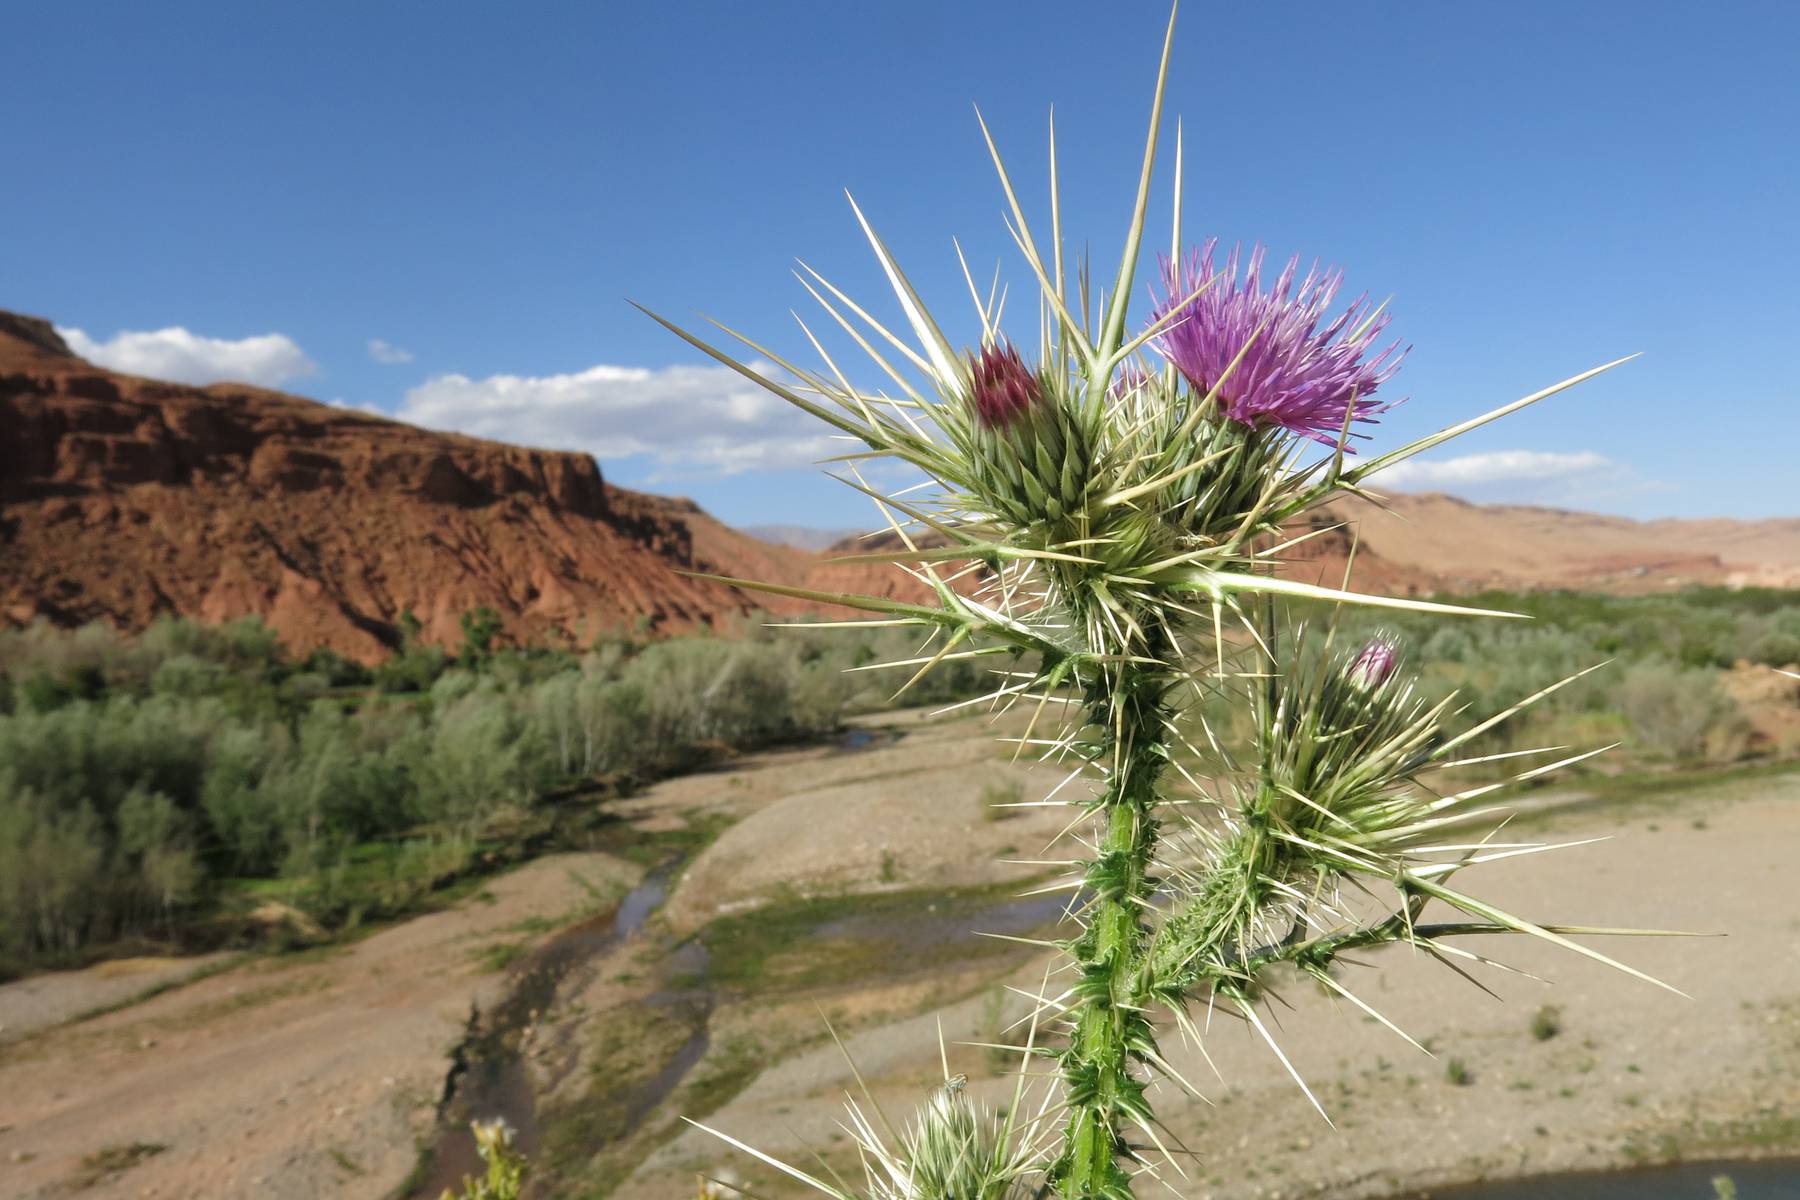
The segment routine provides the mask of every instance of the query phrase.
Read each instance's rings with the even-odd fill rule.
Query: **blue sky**
[[[1056,105],[1068,235],[1108,264],[1122,239],[1164,15],[1161,4],[760,3],[756,4],[66,4],[17,7],[6,18],[14,54],[0,80],[7,179],[0,193],[0,306],[50,316],[95,357],[170,377],[245,376],[313,396],[514,440],[592,449],[613,481],[692,496],[729,521],[867,525],[867,503],[818,474],[819,432],[764,405],[626,305],[628,297],[682,318],[700,309],[798,356],[807,346],[786,311],[810,302],[789,273],[796,256],[892,314],[842,193],[848,187],[958,337],[975,337],[952,235],[984,275],[998,261],[1021,301],[1029,280],[1000,223],[1001,201],[970,107],[978,101],[1042,216],[1045,114]],[[1205,4],[1187,2],[1179,22],[1168,117],[1182,117],[1189,163],[1185,229],[1342,265],[1350,291],[1393,297],[1394,331],[1416,347],[1390,391],[1411,398],[1378,430],[1378,446],[1452,422],[1618,355],[1643,350],[1640,361],[1435,454],[1405,484],[1635,515],[1794,515],[1800,377],[1794,368],[1800,167],[1800,6],[1784,3]],[[1034,341],[1035,317],[1018,303],[1013,331]]]

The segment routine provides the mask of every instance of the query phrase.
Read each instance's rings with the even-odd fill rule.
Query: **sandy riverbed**
[[[1523,915],[1588,924],[1723,931],[1730,936],[1701,939],[1607,939],[1606,951],[1688,992],[1685,1000],[1562,951],[1518,939],[1487,939],[1470,947],[1546,981],[1473,966],[1491,997],[1420,954],[1397,948],[1363,955],[1370,968],[1345,973],[1345,983],[1437,1054],[1429,1058],[1306,980],[1280,987],[1279,1040],[1333,1118],[1335,1129],[1320,1119],[1266,1047],[1238,1021],[1215,1020],[1206,1048],[1219,1072],[1171,1032],[1163,1047],[1179,1071],[1207,1096],[1202,1102],[1163,1086],[1155,1102],[1171,1133],[1199,1157],[1183,1161],[1190,1178],[1168,1178],[1188,1198],[1328,1195],[1351,1200],[1462,1181],[1680,1157],[1800,1153],[1800,875],[1800,778],[1791,775],[1684,793],[1635,810],[1540,817],[1536,829],[1563,841],[1610,834],[1602,844],[1472,870],[1461,880]],[[793,1161],[844,1153],[839,1101],[856,1084],[837,1050],[825,1046],[772,1069],[707,1122]],[[850,1039],[849,1050],[889,1113],[904,1116],[940,1075],[935,1031],[940,1021],[951,1039],[983,1040],[990,1020],[979,997]],[[679,1194],[681,1176],[728,1163],[761,1194],[791,1195],[795,1188],[697,1131],[668,1143],[618,1194],[624,1200]],[[980,1052],[966,1049],[951,1066],[978,1078],[971,1086],[995,1105],[1007,1100],[1009,1079],[984,1079]],[[1540,1041],[1529,1028],[1534,1013],[1555,1005],[1560,1031]],[[1018,972],[1015,985],[1035,989],[1041,967]],[[1468,1068],[1468,1083],[1450,1082],[1451,1059]]]
[[[503,985],[503,975],[483,971],[479,952],[530,918],[570,919],[593,899],[586,885],[618,891],[636,877],[637,869],[603,854],[566,854],[542,858],[491,882],[486,895],[381,932],[346,947],[281,958],[259,958],[93,1019],[58,1026],[0,1048],[0,1196],[50,1196],[76,1191],[91,1197],[384,1197],[414,1168],[417,1141],[430,1130],[449,1063],[473,1004],[490,1005]],[[117,1000],[114,978],[98,969],[67,976],[54,993],[74,1011]],[[0,1023],[13,1005],[41,1014],[44,985],[29,980],[0,989]],[[98,1169],[100,1155],[135,1145],[163,1148],[119,1172]],[[75,996],[83,979],[92,982],[92,999]]]
[[[1678,793],[1641,808],[1540,816],[1557,838],[1616,834],[1603,844],[1470,872],[1481,893],[1533,915],[1586,923],[1729,931],[1729,939],[1612,942],[1608,949],[1692,994],[1686,1001],[1558,952],[1522,943],[1479,947],[1553,985],[1476,968],[1498,1001],[1406,951],[1373,953],[1345,982],[1438,1052],[1431,1060],[1308,984],[1285,987],[1281,1040],[1338,1124],[1326,1127],[1263,1047],[1236,1024],[1216,1023],[1206,1046],[1225,1081],[1171,1034],[1165,1047],[1208,1104],[1163,1089],[1157,1105],[1174,1134],[1200,1155],[1176,1190],[1189,1197],[1378,1196],[1400,1187],[1655,1157],[1800,1148],[1800,815],[1800,775],[1786,775]],[[195,1197],[389,1196],[411,1171],[472,1003],[491,1006],[507,979],[481,967],[484,946],[529,943],[520,922],[580,913],[597,887],[622,890],[640,870],[605,854],[545,858],[490,882],[487,894],[327,953],[243,962],[101,1017],[39,1029],[0,1047],[0,1194]],[[991,860],[1034,856],[1070,817],[1063,809],[1027,809],[1004,821],[983,818],[982,792],[1015,779],[1038,791],[1057,777],[1021,774],[977,721],[930,723],[905,717],[902,737],[855,752],[789,749],[656,786],[625,806],[643,825],[734,822],[688,869],[658,926],[667,945],[712,919],[810,895],[978,885],[1026,873]],[[1042,966],[1019,958],[903,963],[899,978],[842,979],[718,1008],[700,1078],[735,1078],[708,1121],[778,1153],[843,1155],[837,1105],[851,1079],[836,1051],[812,1038],[769,1041],[773,1013],[789,1032],[823,1007],[849,1022],[851,1049],[884,1104],[903,1115],[937,1076],[936,1023],[953,1039],[990,1038],[998,984],[1035,985]],[[621,1200],[691,1195],[694,1171],[727,1165],[770,1197],[793,1192],[774,1175],[672,1120],[702,1092],[676,1088],[613,1183]],[[600,1029],[643,996],[656,969],[641,946],[626,948],[546,1023],[582,1068],[557,1074],[555,1103],[580,1104],[580,1081],[608,1070]],[[0,989],[0,1024],[42,1023],[121,999],[116,971],[46,978]],[[99,1152],[139,1143],[167,1148],[112,1173],[82,1165]],[[1008,1085],[977,1050],[952,1063],[997,1101]],[[780,1049],[750,1063],[719,1061],[753,1033]],[[1560,1033],[1538,1041],[1527,1025],[1544,1004],[1560,1007]],[[1463,1087],[1446,1078],[1451,1057],[1472,1073]]]

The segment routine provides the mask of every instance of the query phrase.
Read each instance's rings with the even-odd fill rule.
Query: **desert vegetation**
[[[571,821],[584,828],[604,818],[594,800],[729,751],[816,736],[834,728],[845,711],[882,704],[886,694],[845,668],[903,647],[889,630],[858,638],[769,638],[752,622],[742,637],[600,642],[583,654],[495,648],[492,620],[478,612],[466,623],[470,639],[456,654],[412,641],[373,671],[325,651],[295,659],[254,619],[217,627],[170,619],[133,638],[96,625],[68,632],[41,626],[0,634],[0,971],[66,963],[142,941],[196,945],[340,928],[409,909],[443,886],[556,843]],[[923,700],[971,686],[971,674],[929,681]]]
[[[527,853],[553,837],[560,795],[580,785],[623,790],[728,751],[823,735],[847,712],[885,705],[895,683],[845,670],[910,649],[904,636],[877,630],[778,636],[750,622],[741,636],[602,641],[584,653],[493,647],[495,632],[479,612],[467,622],[475,636],[454,652],[413,640],[373,669],[324,651],[296,658],[254,619],[218,626],[170,619],[133,638],[100,626],[64,631],[42,626],[0,634],[0,943],[8,970],[75,961],[101,947],[138,940],[205,942],[244,936],[248,914],[271,901],[330,928],[402,911],[478,867]],[[1735,664],[1790,665],[1800,658],[1800,594],[1704,589],[1655,597],[1488,593],[1473,603],[1537,614],[1535,623],[1434,623],[1393,616],[1347,618],[1358,636],[1389,628],[1416,640],[1425,692],[1496,712],[1602,659],[1617,662],[1560,690],[1480,741],[1492,751],[1577,737],[1623,742],[1608,768],[1723,765],[1750,753],[1748,717],[1722,683]],[[922,703],[974,694],[985,674],[965,661],[927,675],[901,699]],[[1234,707],[1221,703],[1208,717],[1229,727]],[[993,804],[1022,800],[1010,790]]]
[[[1783,590],[1699,588],[1665,595],[1623,596],[1567,592],[1487,592],[1462,602],[1531,616],[1532,622],[1445,622],[1408,614],[1346,614],[1342,624],[1353,634],[1365,637],[1394,633],[1415,648],[1422,689],[1435,700],[1453,695],[1471,713],[1504,711],[1548,687],[1599,664],[1607,664],[1545,696],[1511,720],[1484,733],[1478,743],[1492,753],[1556,742],[1620,743],[1612,768],[1724,765],[1754,753],[1785,753],[1790,748],[1757,744],[1750,716],[1727,685],[1729,672],[1755,666],[1792,669],[1800,659],[1800,594]]]

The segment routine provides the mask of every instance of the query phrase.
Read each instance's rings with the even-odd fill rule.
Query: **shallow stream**
[[[532,954],[513,972],[507,997],[489,1014],[471,1013],[471,1037],[459,1051],[447,1081],[442,1113],[445,1121],[418,1184],[406,1194],[424,1200],[436,1200],[446,1188],[457,1192],[465,1175],[479,1176],[484,1169],[467,1122],[502,1118],[516,1131],[518,1147],[529,1156],[537,1151],[542,1136],[526,1059],[526,1039],[539,1017],[552,1009],[558,991],[573,973],[637,933],[666,899],[673,879],[685,859],[677,857],[655,868],[610,911],[564,929]],[[643,1112],[654,1106],[704,1054],[706,1047],[703,1021],[698,1034],[677,1055],[663,1074],[674,1074],[660,1094],[644,1097]]]
[[[445,1188],[457,1189],[464,1175],[478,1175],[482,1168],[467,1121],[504,1118],[516,1130],[518,1147],[529,1157],[538,1152],[543,1137],[527,1060],[535,1052],[539,1017],[553,1009],[558,993],[588,965],[641,930],[666,897],[685,858],[677,857],[652,870],[612,913],[594,918],[558,934],[516,968],[508,998],[492,1012],[472,1018],[472,1033],[451,1076],[442,1110],[445,1122],[419,1185],[407,1194],[419,1200],[436,1200]],[[966,952],[985,934],[1038,934],[1055,924],[1068,898],[1061,893],[1024,898],[1006,897],[972,908],[968,904],[908,907],[903,913],[881,905],[871,912],[821,917],[804,935],[809,944],[853,942],[911,962],[958,948]],[[651,1077],[610,1098],[619,1115],[607,1131],[609,1143],[628,1136],[678,1087],[709,1050],[708,1024],[718,985],[709,975],[712,956],[700,937],[670,947],[660,969],[664,983],[640,1003],[670,1010],[694,1030]]]

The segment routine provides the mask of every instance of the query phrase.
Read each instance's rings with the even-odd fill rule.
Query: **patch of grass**
[[[610,823],[603,827],[596,840],[597,847],[642,867],[653,868],[677,857],[690,859],[711,844],[733,821],[725,814],[688,814],[686,825],[679,829],[646,831],[622,822]],[[593,886],[589,885],[590,894],[599,894]]]
[[[1541,1042],[1551,1040],[1562,1031],[1561,1016],[1561,1007],[1553,1005],[1546,1005],[1539,1008],[1533,1015],[1529,1024],[1530,1033],[1534,1039]]]
[[[1722,1121],[1691,1121],[1680,1130],[1678,1135],[1683,1152],[1690,1157],[1742,1152],[1746,1151],[1773,1156],[1800,1153],[1800,1115],[1779,1104],[1764,1106],[1748,1117]]]
[[[682,1107],[685,1116],[700,1118],[717,1111],[749,1085],[770,1061],[768,1050],[758,1038],[750,1034],[740,1034],[730,1038],[721,1046],[715,1046],[683,1089]]]
[[[521,942],[496,942],[481,948],[475,953],[482,973],[496,973],[504,971],[528,952],[526,945]]]
[[[433,1144],[430,1139],[418,1141],[413,1165],[405,1178],[391,1194],[397,1196],[409,1196],[422,1188],[430,1170],[433,1159]]]
[[[982,912],[1018,897],[1016,884],[986,888],[953,890],[935,889],[783,900],[755,911],[716,919],[696,935],[710,951],[710,977],[717,988],[759,991],[793,989],[904,976],[926,964],[937,969],[951,959],[974,961],[1019,953],[1015,945],[996,939],[957,936],[981,928]],[[950,931],[924,960],[915,943],[923,921]]]
[[[80,1023],[134,1006],[166,993],[232,969],[247,959],[246,954],[228,956],[193,972],[164,980],[119,1000],[81,1011],[70,1019],[69,1023]]]
[[[202,1027],[231,1014],[277,1002],[281,1000],[328,990],[334,981],[322,974],[303,976],[246,990],[195,1006],[171,1017],[154,1021],[155,1027],[166,1030],[182,1030]]]
[[[686,1127],[668,1113],[654,1091],[660,1075],[707,1022],[703,1008],[628,1006],[597,1015],[590,1025],[592,1040],[584,1056],[590,1067],[586,1092],[540,1114],[544,1133],[542,1148],[533,1168],[537,1186],[550,1194],[576,1194],[602,1200],[647,1156]],[[681,1111],[701,1114],[691,1090],[699,1086],[701,1101],[720,1106],[750,1081],[767,1057],[762,1048],[751,1040],[729,1042],[698,1068],[700,1072],[680,1094]]]
[[[1446,1077],[1449,1083],[1455,1086],[1462,1087],[1468,1086],[1473,1083],[1473,1074],[1465,1063],[1459,1058],[1450,1058],[1446,1063]]]
[[[897,856],[890,850],[883,851],[879,877],[881,882],[888,883],[897,882],[899,878],[898,863]]]
[[[356,943],[380,930],[380,925],[370,923],[343,931],[332,940],[302,947],[270,947],[265,952],[266,956],[283,968],[322,964],[344,956]]]
[[[70,1181],[70,1190],[80,1190],[95,1186],[167,1150],[168,1145],[160,1143],[134,1142],[102,1148],[83,1157],[78,1172]]]
[[[352,1158],[341,1148],[334,1146],[329,1148],[328,1155],[338,1167],[353,1176],[360,1176],[366,1174],[366,1169]]]
[[[622,883],[616,880],[596,881],[572,869],[566,873],[569,880],[584,892],[588,899],[588,904],[575,914],[575,919],[598,912],[617,904],[628,890]],[[722,825],[705,834],[708,843],[722,831]],[[692,829],[683,829],[684,834]]]
[[[996,986],[984,998],[982,1008],[981,1035],[988,1044],[983,1050],[986,1065],[993,1074],[1000,1075],[1015,1065],[1019,1058],[1014,1051],[1004,1048],[1013,1040],[1023,1040],[1009,1036],[1005,1014],[1007,994],[1003,986]]]
[[[984,786],[979,797],[980,814],[983,820],[993,822],[1007,819],[1015,815],[1017,810],[1008,806],[1017,805],[1023,800],[1024,793],[1023,784],[1013,780],[997,780]]]

